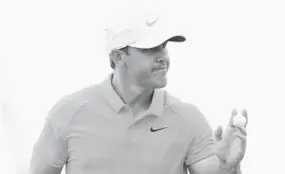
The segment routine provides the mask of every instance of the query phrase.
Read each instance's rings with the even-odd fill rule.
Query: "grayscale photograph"
[[[283,124],[285,113],[285,4],[282,0],[264,1],[234,1],[140,0],[77,1],[73,0],[28,1],[13,0],[0,2],[0,102],[0,174],[259,174],[283,173],[284,136],[280,134],[285,131]]]

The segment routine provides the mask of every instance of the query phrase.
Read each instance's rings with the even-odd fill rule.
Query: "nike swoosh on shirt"
[[[155,132],[168,128],[167,125],[166,127],[155,129],[152,127],[150,129],[151,132]]]

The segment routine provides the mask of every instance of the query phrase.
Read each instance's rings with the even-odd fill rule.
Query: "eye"
[[[167,44],[167,41],[163,43],[162,46],[163,50],[166,46]]]

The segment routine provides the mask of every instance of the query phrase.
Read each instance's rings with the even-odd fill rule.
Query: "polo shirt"
[[[135,116],[128,105],[124,103],[115,91],[111,83],[112,75],[99,84],[94,85],[65,96],[60,99],[50,111],[41,134],[34,147],[30,168],[31,174],[43,173],[43,168],[54,167],[61,168],[66,165],[66,174],[160,174],[187,174],[187,166],[206,158],[215,155],[213,133],[203,114],[194,105],[183,102],[172,96],[165,89],[155,89],[153,95],[151,104],[147,111]]]

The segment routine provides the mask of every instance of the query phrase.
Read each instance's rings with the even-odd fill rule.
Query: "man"
[[[223,134],[220,127],[215,134],[215,141],[212,130],[202,114],[194,105],[184,103],[172,96],[162,89],[167,83],[166,75],[170,64],[166,46],[168,42],[185,42],[185,37],[172,32],[170,28],[166,27],[160,18],[154,15],[140,15],[132,14],[132,17],[125,18],[116,25],[110,27],[107,31],[107,50],[110,56],[110,62],[114,72],[101,84],[91,86],[64,97],[52,108],[47,119],[42,133],[34,148],[30,169],[30,174],[59,174],[63,166],[66,165],[66,173],[71,174],[156,174],[184,174],[188,171],[192,174],[224,173],[231,174],[239,174],[239,164],[245,154],[246,134],[245,127],[241,125],[233,126],[233,113],[228,126]]]

